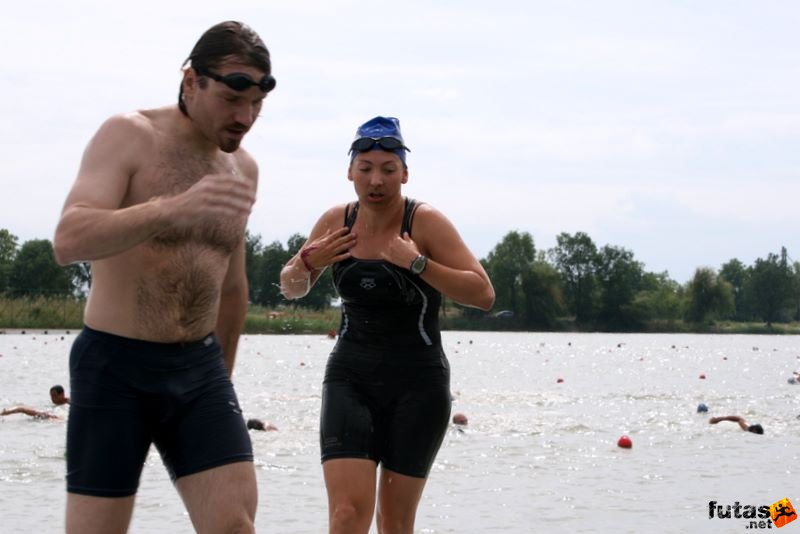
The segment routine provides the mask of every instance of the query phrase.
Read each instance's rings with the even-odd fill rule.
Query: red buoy
[[[619,447],[628,449],[632,447],[632,442],[630,438],[626,435],[622,435],[619,439],[617,444]]]

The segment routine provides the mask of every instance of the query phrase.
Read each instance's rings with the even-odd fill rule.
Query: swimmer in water
[[[277,431],[278,429],[276,426],[269,422],[265,423],[265,422],[259,419],[252,418],[248,419],[246,424],[248,429],[263,431]]]
[[[54,404],[58,406],[70,403],[69,399],[66,395],[63,386],[56,384],[50,388],[49,392],[51,400]]]
[[[727,421],[734,422],[738,424],[742,430],[758,434],[763,434],[764,432],[763,427],[759,424],[748,425],[743,417],[734,415],[726,416],[711,417],[709,421],[710,424],[716,424],[722,421]]]
[[[24,414],[39,420],[56,419],[61,418],[57,415],[25,406],[16,406],[16,407],[4,409],[0,414],[4,416],[16,414]],[[70,403],[69,399],[65,394],[64,388],[60,385],[54,385],[49,389],[50,398],[54,405],[58,406]]]

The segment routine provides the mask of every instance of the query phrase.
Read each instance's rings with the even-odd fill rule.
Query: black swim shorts
[[[219,343],[213,334],[195,342],[163,344],[130,339],[93,330],[87,327],[76,338],[70,354],[71,397],[67,433],[67,490],[73,493],[106,497],[130,496],[136,493],[142,468],[151,443],[155,443],[173,481],[177,478],[233,462],[252,461],[252,446],[232,384],[227,373]]]
[[[354,351],[349,352],[340,348],[329,358],[323,384],[320,432],[321,455],[322,461],[341,458],[360,458],[371,459],[385,468],[404,475],[423,478],[427,477],[448,428],[451,408],[449,363],[440,348],[423,356],[395,354],[388,358]]]

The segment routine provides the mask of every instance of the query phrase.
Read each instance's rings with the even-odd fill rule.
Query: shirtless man
[[[269,52],[258,35],[245,24],[229,21],[214,26],[203,34],[185,63],[177,105],[112,116],[101,126],[85,150],[76,181],[68,195],[54,238],[55,257],[61,265],[90,260],[93,281],[84,313],[85,327],[76,339],[70,354],[71,401],[67,435],[67,502],[66,529],[68,533],[126,533],[131,517],[140,474],[151,442],[155,443],[198,532],[254,532],[257,492],[250,440],[230,378],[248,301],[244,237],[248,216],[256,197],[258,170],[254,159],[239,145],[258,117],[266,94],[274,88]]]

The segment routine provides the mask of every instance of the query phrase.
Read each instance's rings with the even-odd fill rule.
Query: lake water
[[[463,432],[452,426],[434,465],[417,517],[417,533],[502,533],[750,532],[750,518],[709,518],[709,500],[724,506],[767,506],[786,497],[800,512],[800,387],[786,382],[800,366],[800,338],[787,336],[656,335],[444,332],[443,339],[452,368],[453,410],[467,415],[470,422]],[[252,432],[259,488],[258,531],[282,534],[327,532],[326,500],[318,454],[317,430],[321,382],[325,361],[334,341],[322,336],[243,336],[234,379],[245,416],[272,421],[279,432]],[[0,417],[0,533],[63,532],[65,421],[36,421],[24,415]],[[68,386],[68,352],[75,333],[0,334],[0,407],[21,404],[48,409],[48,388],[56,382]],[[130,533],[193,533],[188,517],[153,448],[143,474]],[[738,414],[765,427],[765,435],[742,432],[735,423],[707,424],[710,415]],[[625,433],[633,440],[632,449],[617,448],[617,439]],[[800,532],[799,521],[786,525],[786,532]],[[709,414],[696,413],[700,402],[709,406]]]

